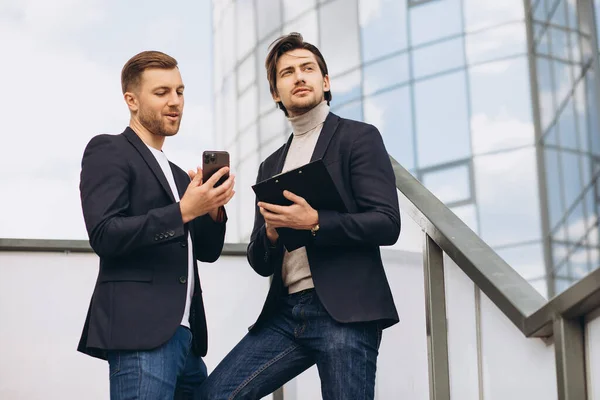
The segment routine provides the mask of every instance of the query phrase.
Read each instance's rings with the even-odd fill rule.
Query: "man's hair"
[[[137,87],[140,82],[142,74],[145,70],[154,68],[161,69],[172,69],[177,67],[178,65],[177,61],[172,57],[164,53],[157,51],[144,51],[132,57],[124,66],[121,73],[121,80],[122,92],[125,93]]]
[[[294,32],[280,37],[271,43],[269,52],[266,58],[265,65],[267,73],[267,77],[272,95],[277,95],[276,81],[277,77],[277,62],[282,55],[290,51],[298,49],[304,49],[313,53],[323,76],[328,75],[328,68],[323,56],[317,47],[305,41],[300,33]],[[327,91],[323,94],[328,105],[332,98],[331,91]],[[281,100],[278,104],[279,108],[283,110],[286,116],[289,115]]]

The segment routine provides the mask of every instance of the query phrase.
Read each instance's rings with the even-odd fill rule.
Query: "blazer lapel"
[[[166,194],[168,195],[172,202],[176,202],[167,180],[161,168],[156,159],[146,145],[130,127],[127,127],[123,134],[136,149],[140,154],[160,183]]]
[[[322,128],[310,161],[312,162],[323,158],[328,146],[338,127],[340,118],[336,115],[330,112],[327,117]]]
[[[292,133],[289,137],[284,149],[280,156],[280,157],[276,166],[276,170],[275,170],[273,175],[276,175],[282,172],[285,162],[286,157],[293,139],[293,135]]]

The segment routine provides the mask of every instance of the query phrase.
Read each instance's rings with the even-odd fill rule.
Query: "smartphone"
[[[230,166],[230,157],[228,151],[203,151],[203,164],[202,168],[203,172],[203,182],[205,182],[212,177],[212,175],[222,168]],[[224,183],[229,177],[229,172],[219,179],[219,180],[214,187],[217,187]]]

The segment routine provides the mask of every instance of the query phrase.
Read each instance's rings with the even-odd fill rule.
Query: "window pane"
[[[236,4],[237,24],[237,40],[236,44],[237,60],[241,59],[248,54],[256,43],[255,31],[255,24],[254,5],[252,0],[237,0]]]
[[[275,110],[260,119],[260,138],[261,144],[266,143],[272,140],[276,137],[282,135],[284,130],[284,113],[280,110]]]
[[[555,9],[551,18],[551,24],[563,27],[568,27],[567,16],[567,11],[565,6],[566,0],[558,0],[559,4],[555,6]],[[551,3],[556,3],[556,0]]]
[[[553,229],[564,215],[564,208],[562,199],[561,186],[560,184],[561,180],[560,176],[558,152],[554,149],[546,148],[544,151],[545,160],[547,193],[548,199],[549,216],[551,229]]]
[[[257,82],[259,90],[259,101],[260,105],[259,108],[260,114],[277,108],[270,92],[269,85],[265,68],[265,62],[268,51],[268,46],[278,37],[275,35],[267,38],[265,41],[258,45],[256,53],[257,55],[256,60],[257,64],[258,78]]]
[[[221,29],[222,39],[222,46],[223,68],[225,74],[229,73],[234,68],[236,60],[235,51],[235,31],[236,33],[235,24],[235,4],[231,3],[227,8],[224,15],[223,24]]]
[[[557,273],[563,276],[567,274],[566,269],[567,264],[565,260],[568,254],[568,247],[561,244],[554,243],[552,249],[553,260]]]
[[[573,210],[570,214],[568,218],[568,233],[570,243],[575,243],[582,239],[586,233],[587,227],[583,208],[583,204],[581,201]]]
[[[578,150],[577,139],[577,130],[574,112],[573,107],[573,102],[571,98],[565,108],[563,109],[558,121],[560,144],[561,147],[576,150]]]
[[[596,84],[595,80],[599,78],[595,76],[593,69],[589,69],[586,75],[586,99],[588,114],[588,131],[592,133],[591,138],[591,152],[596,155],[600,155],[600,135],[596,134],[600,131],[600,125],[598,119],[598,105],[596,95],[596,91],[594,85]]]
[[[520,58],[496,62],[471,68],[469,72],[470,76],[471,102],[471,126],[473,150],[476,154],[512,148],[532,144],[534,140],[534,129],[532,117],[528,64],[526,58]]]
[[[228,146],[231,144],[235,137],[237,132],[237,114],[236,110],[237,98],[235,78],[235,75],[231,75],[224,80],[223,96],[224,118],[223,129],[224,127],[224,143]]]
[[[579,137],[580,149],[587,152],[590,151],[591,144],[590,143],[590,137],[588,133],[587,113],[586,104],[585,92],[584,85],[584,81],[581,81],[577,87],[574,96],[575,108],[578,130]]]
[[[545,264],[543,256],[543,250],[541,242],[535,244],[527,245],[501,249],[495,250],[499,255],[525,279],[533,279],[543,277],[545,276]]]
[[[434,1],[410,8],[409,16],[410,18],[411,45],[415,46],[453,35],[462,33],[462,13],[461,0],[445,0],[443,1]]]
[[[406,19],[406,0],[381,0],[377,1],[369,0],[359,0],[359,15],[361,31],[362,49],[362,55],[363,61],[368,61],[396,51],[404,50],[407,46]]]
[[[257,110],[257,90],[256,85],[252,85],[239,99],[239,103],[238,108],[239,113],[238,124],[238,130],[242,130],[246,128],[250,123],[254,122],[258,115]]]
[[[563,173],[563,185],[565,192],[565,197],[566,207],[570,208],[578,196],[582,195],[581,172],[580,174],[579,155],[564,150],[561,154]]]
[[[426,76],[458,68],[463,67],[465,62],[464,57],[463,39],[459,38],[417,49],[413,51],[413,71],[415,79],[422,78]]]
[[[374,63],[364,67],[364,89],[365,95],[371,94],[384,88],[407,82],[409,79],[409,74],[408,55],[405,53],[400,55]]]
[[[469,204],[467,205],[452,207],[451,209],[455,214],[458,217],[474,232],[478,234],[477,217],[476,212],[476,208],[474,204]]]
[[[571,278],[578,280],[582,278],[587,275],[590,271],[588,261],[588,252],[586,247],[580,247],[571,254],[570,258],[570,265],[571,269],[570,274]]]
[[[415,167],[414,156],[414,144],[413,137],[410,92],[408,87],[404,87],[364,99],[364,112],[365,122],[372,124],[379,129],[383,137],[388,152],[401,164],[407,169],[412,169]]]
[[[529,148],[494,155],[480,156],[474,158],[476,184],[475,185],[480,217],[481,236],[491,247],[541,239],[541,235],[535,149]]]
[[[554,61],[553,64],[554,69],[555,85],[555,94],[556,106],[560,107],[567,97],[569,93],[573,88],[573,81],[571,73],[571,69],[570,65],[559,61]]]
[[[255,182],[260,162],[258,157],[258,153],[253,153],[239,165],[239,171],[245,171],[236,175],[236,193],[239,198],[238,202],[240,211],[238,216],[240,219],[239,223],[240,235],[240,242],[246,243],[249,242],[250,235],[253,227],[256,198],[254,193],[251,187]]]
[[[257,125],[252,123],[245,131],[241,133],[238,139],[239,151],[238,155],[241,161],[249,155],[256,152],[258,148],[259,139],[258,138]],[[248,174],[246,171],[242,171],[244,175],[252,176],[252,173]]]
[[[515,23],[473,34],[466,35],[466,50],[468,63],[472,64],[490,61],[515,55],[523,54],[527,53],[526,43],[527,37],[524,23]]]
[[[537,59],[538,85],[542,130],[545,131],[548,127],[554,118],[555,110],[554,103],[553,76],[551,66],[551,62],[547,59],[539,57]]]
[[[441,201],[447,204],[471,199],[471,191],[469,167],[466,163],[458,166],[437,170],[431,172],[423,173],[422,180],[423,184]]]
[[[359,68],[354,71],[339,77],[331,79],[331,92],[333,96],[333,100],[332,105],[341,105],[358,98],[361,96],[361,69]]]
[[[357,101],[345,105],[338,108],[332,108],[332,112],[333,112],[341,117],[354,120],[361,121],[363,120],[362,103],[361,101]]]
[[[254,54],[251,54],[239,67],[237,70],[238,76],[238,92],[244,91],[251,83],[255,82],[256,78],[256,58]]]
[[[289,21],[297,17],[304,12],[315,7],[315,0],[304,0],[300,1],[296,0],[283,0],[284,12],[284,17],[285,21]],[[303,33],[301,30],[297,32]],[[273,2],[272,0],[269,4]]]
[[[257,24],[259,40],[264,38],[267,35],[280,28],[282,24],[281,17],[281,1],[263,0],[256,0],[257,16]]]
[[[524,19],[523,0],[463,0],[466,30],[470,31],[500,24],[512,21]]]
[[[469,128],[467,107],[466,92],[465,72],[463,71],[420,82],[415,85],[416,126],[418,141],[418,155],[419,165],[423,167],[440,164],[468,157],[471,153],[470,148]]]
[[[569,48],[569,34],[564,30],[556,28],[550,27],[548,29],[550,34],[551,40],[551,52],[554,57],[562,59],[567,61],[570,60]]]
[[[337,0],[322,6],[320,13],[320,28],[321,36],[320,49],[328,63],[329,72],[330,76],[335,76],[346,71],[350,70],[359,65],[359,56],[360,52],[359,47],[359,36],[357,8],[356,0]]]
[[[295,20],[286,24],[283,30],[283,33],[286,34],[293,32],[298,32],[302,34],[304,41],[308,42],[319,47],[318,36],[317,15],[315,10],[312,10],[298,19]],[[329,60],[328,54],[324,54],[325,59]],[[298,3],[304,3],[299,1],[293,0]],[[320,49],[321,51],[324,49]]]

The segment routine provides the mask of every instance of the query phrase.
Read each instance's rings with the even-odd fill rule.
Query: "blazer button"
[[[169,231],[168,234],[171,238],[172,237],[174,236],[174,231]]]
[[[183,241],[185,242],[180,242],[181,247],[185,247],[183,248],[187,247],[187,242]]]
[[[157,233],[154,238],[155,241],[158,241],[159,240],[159,236]]]
[[[179,279],[179,281],[181,284],[185,284],[187,282],[187,278],[185,276],[181,276]]]

